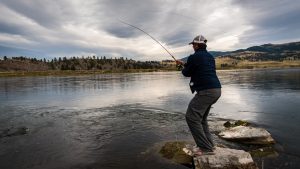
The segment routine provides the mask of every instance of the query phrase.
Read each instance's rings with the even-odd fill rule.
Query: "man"
[[[221,95],[221,85],[218,78],[216,74],[215,61],[213,56],[207,52],[206,47],[207,40],[204,36],[200,35],[195,37],[193,41],[188,44],[192,44],[194,49],[195,53],[189,56],[186,64],[179,60],[175,61],[179,65],[183,65],[182,74],[187,77],[191,77],[190,84],[190,88],[192,93],[197,92],[193,98],[190,102],[186,114],[186,120],[193,137],[196,143],[197,147],[193,151],[194,155],[213,154],[214,146],[213,140],[209,130],[207,119],[211,106],[218,100]]]

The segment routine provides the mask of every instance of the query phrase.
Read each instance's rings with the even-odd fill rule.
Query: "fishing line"
[[[121,23],[125,24],[139,30],[147,35],[161,46],[174,60],[175,62],[176,60],[176,59],[163,45],[156,39],[148,33],[140,28],[131,24],[128,23],[122,20],[118,19]]]

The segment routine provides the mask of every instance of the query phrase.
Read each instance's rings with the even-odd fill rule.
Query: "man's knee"
[[[192,124],[193,122],[194,121],[188,113],[186,113],[185,118],[188,125]]]
[[[185,116],[186,121],[188,124],[189,125],[200,124],[201,122],[201,118],[198,117],[190,113],[187,113]]]
[[[190,117],[188,113],[186,113],[185,118],[187,122],[189,122],[191,118]]]

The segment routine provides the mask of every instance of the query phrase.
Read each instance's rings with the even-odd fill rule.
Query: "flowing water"
[[[169,161],[163,158],[152,149],[156,144],[170,140],[183,140],[192,139],[184,119],[184,114],[190,100],[193,96],[188,88],[189,79],[184,77],[178,72],[155,72],[151,73],[111,74],[80,76],[62,76],[0,78],[0,131],[2,135],[0,139],[0,169],[124,169],[147,168],[182,169],[187,167]],[[222,84],[222,96],[212,109],[210,115],[216,117],[247,120],[265,128],[269,131],[278,143],[280,154],[276,159],[264,159],[264,168],[298,168],[300,164],[300,134],[299,130],[300,112],[300,69],[290,69],[238,70],[217,71]],[[23,128],[28,129],[26,134],[4,136],[5,131],[18,129]]]

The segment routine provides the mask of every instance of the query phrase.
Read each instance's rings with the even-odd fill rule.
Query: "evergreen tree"
[[[74,67],[74,63],[71,67],[71,70],[76,70],[75,65]]]

